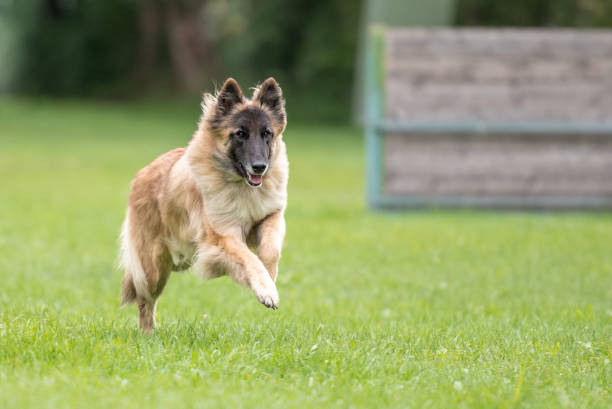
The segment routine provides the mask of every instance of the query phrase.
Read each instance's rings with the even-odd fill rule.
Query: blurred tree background
[[[347,119],[350,114],[359,32],[363,23],[369,20],[361,11],[367,10],[368,0],[34,0],[0,0],[0,79],[0,91],[60,96],[119,98],[178,95],[195,96],[231,75],[247,88],[272,75],[279,79],[291,103],[291,116],[306,118]],[[457,0],[455,7],[455,24],[478,26],[582,26],[609,27],[612,22],[612,0]],[[405,0],[406,8],[414,3],[427,0]]]
[[[198,95],[203,90],[209,90],[228,76],[234,76],[246,89],[270,76],[276,76],[292,101],[293,113],[297,108],[308,111],[307,116],[335,119],[347,116],[350,108],[352,80],[361,0],[12,0],[0,0],[0,24],[10,24],[12,33],[11,67],[4,63],[4,85],[5,91],[62,96],[86,96],[124,98],[146,95]]]

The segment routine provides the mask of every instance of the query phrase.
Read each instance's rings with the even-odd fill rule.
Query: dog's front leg
[[[273,281],[275,281],[278,273],[278,263],[280,258],[285,232],[285,223],[283,209],[268,216],[259,226],[258,237],[258,254],[260,259],[263,263],[270,275]]]
[[[216,265],[221,264],[235,282],[250,287],[254,292],[258,300],[267,307],[277,309],[279,302],[279,297],[275,284],[263,263],[248,247],[239,234],[220,234],[212,232],[207,235],[206,241],[201,245],[200,256],[203,257],[203,262],[208,265]]]

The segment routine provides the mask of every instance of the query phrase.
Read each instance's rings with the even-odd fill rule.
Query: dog
[[[209,279],[227,275],[234,281],[251,289],[259,302],[271,309],[278,309],[279,297],[275,283],[285,232],[284,214],[287,202],[288,160],[282,135],[287,123],[282,91],[275,78],[270,78],[254,89],[252,99],[246,98],[235,79],[229,78],[215,95],[205,94],[202,103],[202,113],[197,129],[187,147],[175,149],[160,156],[137,173],[131,184],[127,210],[120,237],[121,244],[120,265],[124,272],[122,288],[122,306],[134,302],[138,305],[140,329],[150,334],[155,326],[156,304],[172,271],[181,271],[190,268],[202,278]]]

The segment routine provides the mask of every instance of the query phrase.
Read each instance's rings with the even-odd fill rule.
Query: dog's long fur
[[[140,326],[146,332],[151,332],[155,324],[155,311],[157,300],[163,290],[171,271],[181,271],[190,267],[202,278],[212,278],[228,275],[236,282],[251,288],[260,302],[270,308],[277,308],[279,299],[275,283],[285,230],[284,214],[287,198],[288,161],[282,135],[286,125],[286,116],[281,89],[272,77],[255,89],[252,100],[245,98],[237,83],[230,77],[216,95],[205,94],[202,106],[203,113],[197,130],[186,148],[175,149],[160,156],[138,172],[132,182],[127,211],[121,234],[121,265],[124,270],[122,304],[133,302],[138,304]],[[267,170],[258,188],[246,183],[235,158],[233,133],[238,121],[247,122],[256,128],[265,122],[269,157]]]

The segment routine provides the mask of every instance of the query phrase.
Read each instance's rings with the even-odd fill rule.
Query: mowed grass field
[[[608,213],[505,213],[458,211],[371,212],[364,207],[361,131],[348,127],[289,123],[285,136],[291,163],[286,242],[277,283],[282,303],[276,312],[262,307],[251,293],[225,278],[205,282],[189,273],[173,274],[158,306],[158,330],[150,337],[138,332],[135,306],[119,309],[120,272],[116,268],[117,238],[125,207],[129,183],[135,172],[161,153],[187,143],[196,125],[198,111],[174,106],[0,99],[0,406],[4,408],[327,408],[612,408],[612,216]]]

